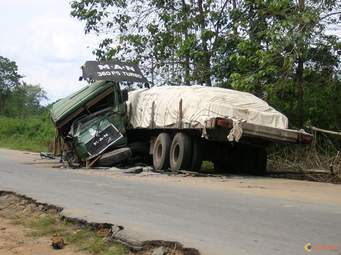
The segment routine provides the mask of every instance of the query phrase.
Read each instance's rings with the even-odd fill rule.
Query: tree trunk
[[[232,3],[233,11],[235,11],[237,7],[236,2],[236,0],[232,0]],[[232,30],[233,28],[233,34],[235,35],[239,34],[237,32],[237,27],[233,26]]]
[[[299,55],[297,61],[297,65],[295,77],[296,86],[298,87],[298,121],[299,127],[303,128],[305,116],[304,115],[304,81],[303,77],[304,71],[304,56],[303,58],[304,45],[303,43],[299,43],[298,48]],[[301,13],[304,11],[305,7],[305,0],[299,0],[299,9]],[[298,27],[301,29],[298,29],[304,33],[304,25],[302,24]]]
[[[4,98],[0,92],[0,115],[3,114],[4,110],[4,105],[5,101],[4,103]]]
[[[203,8],[203,2],[202,0],[198,0],[199,19],[200,33],[203,55],[202,62],[202,66],[203,80],[206,84],[208,86],[212,86],[211,79],[211,72],[210,59],[211,57],[209,52],[208,49],[207,41],[204,35],[205,29],[205,14]]]
[[[185,0],[182,0],[182,13],[183,11],[182,19],[184,38],[186,42],[188,39],[188,27],[187,18],[189,14],[188,7],[185,2]],[[189,52],[186,52],[185,56],[184,57],[184,64],[183,62],[184,70],[184,81],[187,86],[191,85],[190,84],[190,59]]]
[[[295,79],[296,85],[298,88],[298,123],[300,128],[302,128],[304,124],[304,86],[303,82],[304,62],[302,57],[299,57],[298,60],[298,64],[296,70]]]
[[[5,113],[5,108],[7,101],[7,100],[9,96],[7,95],[9,94],[4,91],[6,90],[0,90],[0,115]]]
[[[152,54],[151,61],[151,80],[152,78],[151,82],[151,86],[154,86],[154,74],[155,70],[153,69],[155,69],[154,62],[154,54]]]

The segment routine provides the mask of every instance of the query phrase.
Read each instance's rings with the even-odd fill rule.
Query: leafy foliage
[[[38,151],[46,151],[49,144],[54,138],[54,129],[47,112],[46,112],[40,116],[26,116],[25,118],[13,117],[8,117],[0,116],[0,147],[5,147],[14,149]]]
[[[42,100],[47,99],[46,92],[38,85],[33,85],[20,81],[23,76],[18,73],[18,68],[15,62],[1,56],[0,57],[0,115],[13,116],[20,116],[35,115],[39,114],[44,111],[44,107],[40,104]]]
[[[330,106],[331,92],[337,97],[341,96],[340,81],[340,43],[337,37],[325,34],[326,25],[321,22],[321,15],[335,6],[336,1],[328,1],[324,3],[317,4],[313,1],[300,0],[298,5],[291,1],[264,2],[260,1],[245,1],[243,5],[238,7],[239,14],[235,20],[247,34],[247,39],[240,41],[234,54],[230,55],[230,60],[237,68],[230,76],[232,87],[253,92],[258,95],[266,92],[269,101],[287,114],[294,124],[301,127],[305,124],[311,124],[340,129],[340,119],[337,118],[330,122],[322,121],[320,113],[316,119],[316,115],[320,110],[326,110],[336,117],[333,110]]]
[[[0,146],[16,149],[20,149],[38,151],[45,151],[54,136],[54,131],[52,123],[50,122],[46,107],[42,106],[41,103],[42,99],[47,99],[45,91],[38,85],[32,85],[21,81],[22,76],[18,73],[18,69],[15,62],[0,56]]]
[[[94,52],[99,59],[113,59],[130,60],[139,63],[154,84],[183,85],[200,84],[221,86],[250,92],[266,100],[288,116],[294,126],[315,125],[332,129],[341,129],[341,121],[340,106],[341,94],[340,67],[341,45],[340,38],[330,33],[331,29],[341,21],[340,0],[317,1],[313,0],[281,0],[275,1],[255,0],[228,0],[224,1],[212,0],[113,0],[73,0],[71,4],[71,15],[85,22],[85,33],[95,32],[105,38]]]
[[[17,66],[15,62],[11,61],[8,59],[1,56],[0,57],[0,114],[4,112],[4,108],[6,103],[6,101],[9,96],[11,92],[19,83],[20,78],[23,78],[17,72]]]

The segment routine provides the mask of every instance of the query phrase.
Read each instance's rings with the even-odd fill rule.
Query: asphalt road
[[[0,190],[9,190],[24,194],[38,200],[63,207],[66,214],[98,222],[108,222],[124,226],[125,230],[122,234],[137,240],[171,240],[178,241],[189,247],[197,248],[204,254],[224,254],[229,255],[258,254],[262,255],[271,254],[307,254],[302,247],[307,243],[338,246],[340,251],[325,254],[341,254],[341,208],[340,204],[307,202],[281,197],[264,196],[257,194],[241,192],[237,190],[228,190],[224,191],[205,186],[191,185],[164,181],[160,182],[146,178],[142,181],[131,178],[123,178],[84,174],[79,171],[45,168],[16,162],[0,149]]]

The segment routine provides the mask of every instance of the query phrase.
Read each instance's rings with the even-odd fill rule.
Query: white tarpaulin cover
[[[204,126],[206,120],[217,117],[223,117],[230,118],[236,121],[244,121],[255,124],[284,129],[288,127],[288,118],[274,109],[262,100],[249,93],[215,87],[193,86],[163,86],[159,87],[154,87],[150,89],[142,89],[130,92],[127,103],[130,123],[133,128],[149,128],[154,120],[154,126],[159,127],[164,127],[171,126],[179,122],[179,115],[180,111],[179,103],[182,98],[182,122],[193,127],[197,127]]]

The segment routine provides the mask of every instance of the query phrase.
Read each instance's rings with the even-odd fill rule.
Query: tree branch
[[[221,22],[223,12],[227,5],[228,1],[229,0],[226,0],[223,5],[221,9],[219,14],[218,19],[215,25],[214,24],[215,30],[215,36],[214,40],[213,45],[215,45],[219,34],[220,24],[220,20]]]
[[[320,18],[320,21],[324,19],[334,15],[341,14],[341,11],[337,12],[330,13]]]
[[[216,28],[216,32],[218,32],[220,23],[222,16],[222,14],[228,2],[228,0],[226,0],[223,5],[218,16],[218,19],[215,25],[213,26]]]

